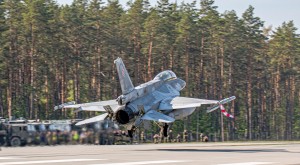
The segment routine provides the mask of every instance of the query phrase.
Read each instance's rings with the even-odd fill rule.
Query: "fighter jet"
[[[65,103],[54,108],[55,110],[65,108],[72,108],[76,109],[75,112],[82,111],[102,111],[106,113],[79,122],[75,125],[82,125],[108,119],[112,120],[121,125],[124,125],[127,129],[130,137],[137,126],[138,128],[143,122],[152,121],[158,124],[163,128],[164,136],[167,136],[167,132],[169,125],[178,119],[182,119],[192,114],[196,108],[201,106],[203,104],[211,104],[212,106],[207,109],[207,112],[211,112],[219,108],[223,111],[222,105],[235,99],[235,96],[230,97],[219,101],[185,97],[180,97],[180,91],[186,86],[186,82],[176,76],[175,73],[170,70],[166,70],[156,75],[154,79],[138,86],[134,87],[129,75],[121,58],[117,58],[114,62],[116,66],[120,83],[122,94],[117,99],[111,100],[78,104],[74,102]]]

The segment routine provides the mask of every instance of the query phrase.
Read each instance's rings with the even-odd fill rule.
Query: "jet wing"
[[[220,101],[216,100],[211,100],[201,99],[185,97],[176,97],[174,98],[169,98],[162,101],[161,102],[158,109],[161,110],[166,110],[179,109],[186,108],[199,107],[203,104],[216,104]]]
[[[150,120],[159,122],[168,123],[174,122],[175,120],[174,118],[167,116],[161,113],[154,110],[151,110],[149,111],[143,115],[141,119],[146,120]]]
[[[95,122],[101,121],[105,119],[108,115],[108,113],[105,113],[100,115],[84,120],[79,122],[74,125],[78,125],[76,126],[81,125],[82,125]]]
[[[66,108],[74,108],[78,110],[76,111],[101,111],[105,112],[106,111],[104,107],[105,106],[110,106],[113,110],[117,110],[120,106],[118,104],[116,100],[106,100],[108,101],[91,102],[89,103],[75,104],[75,102],[71,102],[59,105],[60,106],[55,106],[55,110]]]

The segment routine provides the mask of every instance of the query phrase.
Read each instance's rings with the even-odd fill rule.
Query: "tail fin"
[[[128,94],[130,92],[134,89],[134,87],[127,71],[123,62],[121,58],[117,58],[114,62],[116,65],[117,70],[118,74],[121,87],[122,91],[123,96],[124,94]]]

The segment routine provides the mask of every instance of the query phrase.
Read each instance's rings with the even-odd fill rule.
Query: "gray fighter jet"
[[[125,125],[128,130],[129,136],[132,136],[132,131],[144,122],[153,121],[158,124],[163,128],[164,136],[167,136],[167,131],[169,124],[173,122],[177,119],[182,119],[190,115],[195,111],[196,107],[199,107],[203,104],[211,104],[212,106],[208,108],[207,112],[211,112],[219,108],[224,104],[235,99],[235,96],[230,97],[220,101],[216,100],[209,100],[194,98],[180,97],[180,91],[185,87],[186,83],[175,75],[171,70],[167,70],[160,73],[152,80],[138,86],[134,87],[123,62],[121,58],[117,58],[114,62],[116,66],[122,91],[122,94],[117,99],[105,101],[76,104],[73,102],[66,103],[55,107],[55,110],[65,108],[76,108],[75,112],[82,111],[102,111],[106,113],[79,122],[75,125],[82,125],[108,119],[115,121],[119,124]]]

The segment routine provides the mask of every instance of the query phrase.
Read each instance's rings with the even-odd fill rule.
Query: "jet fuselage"
[[[124,109],[120,110],[116,113],[116,119],[119,123],[123,124],[127,124],[132,119],[139,114],[141,110],[140,107],[143,107],[144,113],[148,112],[150,110],[159,110],[158,107],[160,102],[167,98],[169,99],[180,95],[179,91],[180,91],[185,87],[186,83],[182,80],[176,77],[176,75],[171,71],[165,71],[158,74],[159,75],[168,72],[172,72],[173,76],[171,76],[167,79],[157,77],[150,81],[146,83],[140,85],[136,87],[129,93],[125,95],[120,96],[118,102],[121,98],[123,104],[126,104]]]

